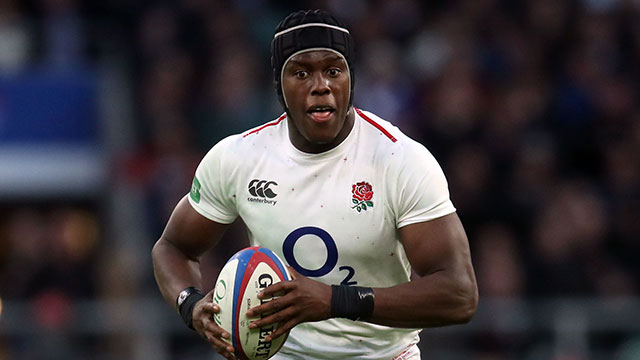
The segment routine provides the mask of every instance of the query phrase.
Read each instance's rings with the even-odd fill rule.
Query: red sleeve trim
[[[359,116],[379,130],[393,142],[397,142],[397,139],[392,135],[384,128],[379,124],[364,114],[361,110],[354,107],[355,110]]]
[[[287,117],[286,113],[282,115],[278,118],[278,119],[272,122],[265,124],[260,127],[255,129],[248,132],[242,136],[243,138],[251,134],[256,133],[257,133],[267,127],[276,125],[280,123],[281,121]]]

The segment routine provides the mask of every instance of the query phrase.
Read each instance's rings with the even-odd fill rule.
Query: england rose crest
[[[372,208],[374,205],[372,201],[373,196],[374,192],[373,193],[372,187],[369,183],[362,181],[352,185],[352,201],[355,205],[351,207],[359,212],[363,210],[367,211],[367,208]]]

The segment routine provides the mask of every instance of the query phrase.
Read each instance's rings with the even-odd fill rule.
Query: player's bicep
[[[216,222],[206,218],[195,210],[188,201],[187,196],[184,196],[177,204],[167,224],[161,237],[161,240],[169,242],[188,256],[195,259],[217,243],[229,225]]]
[[[440,271],[445,271],[464,276],[473,276],[469,246],[467,237],[463,227],[456,213],[452,213],[432,220],[411,224],[400,228],[401,241],[413,269],[420,277]]]

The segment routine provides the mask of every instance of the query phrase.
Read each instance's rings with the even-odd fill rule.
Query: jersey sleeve
[[[447,180],[438,162],[428,150],[420,144],[412,141],[408,145],[402,161],[397,168],[394,193],[398,197],[394,200],[396,207],[396,223],[398,228],[411,224],[435,219],[457,211],[450,199]]]
[[[197,168],[189,195],[189,202],[196,211],[205,217],[213,221],[224,224],[229,224],[233,222],[238,215],[235,202],[233,198],[233,182],[229,167],[227,163],[231,160],[226,156],[228,152],[228,147],[232,137],[219,141],[205,156]]]

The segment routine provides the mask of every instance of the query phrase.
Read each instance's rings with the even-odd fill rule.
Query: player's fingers
[[[296,325],[300,322],[295,318],[294,318],[281,325],[274,331],[269,335],[266,337],[265,341],[269,342],[285,334],[290,330]]]
[[[223,340],[211,333],[206,333],[205,338],[216,351],[224,355],[224,353],[229,353],[227,354],[233,353],[234,349],[233,346],[227,343]]]
[[[260,328],[266,326],[277,323],[284,323],[290,319],[295,317],[296,313],[294,309],[289,307],[282,310],[269,315],[259,319],[252,322],[249,326],[252,329]]]
[[[229,334],[225,330],[220,327],[210,318],[204,318],[201,322],[202,328],[198,331],[205,340],[210,343],[213,348],[220,353],[225,352],[233,352],[233,346],[223,340],[222,337],[229,339]]]
[[[230,334],[222,328],[212,321],[210,321],[205,324],[205,329],[212,334],[217,337],[228,339],[230,338]]]
[[[292,300],[285,297],[278,297],[272,299],[265,303],[248,310],[246,314],[247,317],[254,317],[262,314],[266,314],[279,311],[280,310],[286,308],[290,305]]]
[[[236,358],[234,354],[232,353],[227,352],[224,352],[220,353],[220,354],[227,359],[231,360],[235,360]]]
[[[216,349],[217,352],[227,359],[235,359],[235,356],[233,352],[229,346],[226,347],[221,349]]]
[[[293,267],[289,266],[287,266],[287,268],[292,278],[292,280],[294,280],[300,277],[302,277]]]
[[[258,299],[264,299],[278,295],[282,295],[290,291],[295,287],[289,282],[279,282],[265,288],[258,293]]]
[[[218,305],[213,303],[214,302],[205,302],[195,307],[199,311],[201,311],[207,314],[212,315],[218,312],[219,311],[219,307]]]

